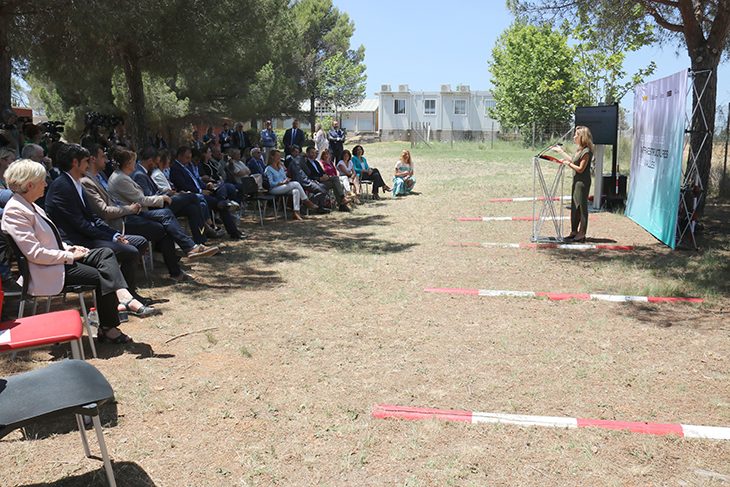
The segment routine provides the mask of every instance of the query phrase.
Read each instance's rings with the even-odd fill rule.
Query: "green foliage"
[[[366,66],[361,62],[364,58],[364,46],[357,51],[339,52],[324,61],[322,74],[319,80],[320,101],[332,104],[337,112],[338,108],[351,106],[360,102],[365,96],[367,75],[365,74]]]
[[[572,72],[574,66],[572,49],[567,45],[567,36],[555,31],[547,24],[539,26],[525,24],[518,21],[514,23],[500,35],[492,52],[492,59],[489,63],[496,107],[489,109],[489,115],[505,126],[519,126],[533,123],[546,124],[563,123],[570,120],[574,105],[576,85]]]
[[[145,71],[143,75],[145,102],[147,113],[147,121],[151,128],[160,127],[168,121],[184,117],[189,111],[189,99],[180,99],[170,85],[171,80],[153,76]],[[112,77],[112,93],[114,97],[114,103],[120,113],[129,113],[129,101],[127,97],[124,77],[120,72]]]

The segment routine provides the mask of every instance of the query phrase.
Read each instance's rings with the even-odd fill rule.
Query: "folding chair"
[[[15,430],[45,419],[67,414],[75,414],[86,456],[91,456],[81,415],[91,416],[99,444],[108,481],[111,487],[116,487],[114,475],[106,446],[99,416],[99,407],[112,398],[114,393],[109,383],[95,367],[85,361],[65,359],[42,368],[5,378],[0,380],[0,439]]]

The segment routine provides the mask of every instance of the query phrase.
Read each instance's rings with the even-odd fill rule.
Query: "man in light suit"
[[[289,155],[289,147],[295,145],[301,149],[305,139],[304,138],[305,136],[303,131],[299,129],[299,121],[295,119],[292,123],[292,128],[286,130],[285,134],[283,138],[283,142],[286,155]]]
[[[150,299],[142,298],[136,293],[136,273],[140,257],[147,247],[147,241],[144,237],[136,235],[125,235],[112,228],[93,212],[80,180],[85,174],[88,167],[89,151],[78,144],[65,144],[58,150],[55,161],[62,174],[49,186],[46,196],[46,212],[57,227],[64,242],[70,245],[79,245],[89,248],[107,247],[114,251],[131,294],[143,304],[149,304]]]

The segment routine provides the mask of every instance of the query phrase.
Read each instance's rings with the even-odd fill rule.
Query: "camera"
[[[87,130],[95,128],[115,129],[119,125],[124,125],[124,119],[115,115],[108,115],[95,112],[90,112],[85,115],[84,122]]]
[[[64,130],[63,122],[57,121],[48,121],[37,124],[43,130],[43,136],[50,144],[59,141]]]

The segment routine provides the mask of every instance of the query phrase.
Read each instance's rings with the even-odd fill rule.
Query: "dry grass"
[[[493,204],[488,198],[532,195],[532,173],[528,153],[500,152],[457,146],[414,150],[418,195],[369,203],[350,214],[314,217],[303,223],[241,224],[251,241],[224,244],[222,255],[195,264],[192,271],[206,277],[200,285],[173,286],[157,265],[144,293],[165,299],[162,315],[123,326],[136,340],[131,347],[100,346],[101,358],[90,361],[107,376],[116,391],[116,403],[102,408],[106,434],[119,486],[380,485],[406,486],[623,485],[722,485],[722,475],[730,475],[730,448],[722,442],[593,430],[567,430],[372,419],[371,408],[377,403],[478,411],[724,426],[730,425],[728,321],[728,208],[710,205],[703,252],[671,252],[622,215],[603,213],[589,224],[589,240],[638,246],[635,252],[588,251],[578,252],[445,246],[446,242],[527,242],[532,229],[530,222],[456,222],[456,216],[532,215],[531,203]],[[104,486],[99,461],[84,459],[72,419],[34,428],[26,441],[18,431],[0,441],[0,485]],[[423,293],[429,286],[550,291],[688,295],[708,298],[707,305],[616,303],[465,296]],[[37,351],[13,363],[0,361],[0,373],[11,374],[38,367],[69,352],[62,348]],[[366,147],[369,162],[389,174],[403,143]],[[166,343],[172,336],[217,327]]]

